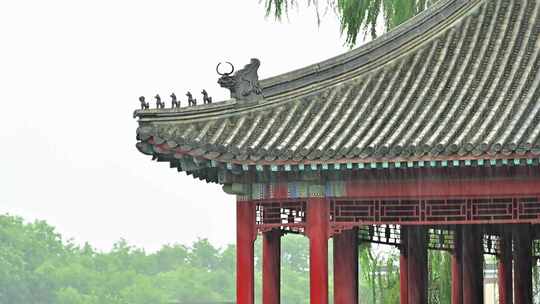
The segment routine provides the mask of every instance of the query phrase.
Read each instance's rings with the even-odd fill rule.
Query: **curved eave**
[[[252,103],[230,101],[187,108],[135,111],[139,124],[137,131],[138,147],[142,152],[163,159],[185,160],[185,171],[198,170],[200,163],[204,168],[233,169],[240,172],[257,169],[276,171],[300,168],[376,169],[442,166],[482,166],[485,162],[495,165],[533,165],[540,155],[540,2],[533,0],[441,0],[436,6],[384,36],[358,49],[316,65],[262,81],[264,100]]]
[[[315,172],[319,173],[341,171],[403,170],[422,169],[426,170],[433,169],[470,168],[486,169],[507,168],[537,168],[540,164],[540,156],[532,154],[511,155],[495,158],[461,158],[449,159],[445,158],[435,159],[415,159],[401,160],[397,159],[389,160],[374,159],[358,160],[345,160],[333,163],[303,162],[299,163],[267,162],[256,163],[250,162],[239,162],[214,159],[210,159],[207,155],[202,155],[194,150],[185,150],[181,148],[172,148],[165,143],[155,144],[152,138],[147,141],[138,143],[137,148],[144,154],[151,155],[153,159],[162,162],[168,162],[171,168],[175,168],[180,172],[185,172],[193,177],[211,183],[225,184],[230,182],[230,176],[237,176],[257,172],[270,174],[274,173]]]

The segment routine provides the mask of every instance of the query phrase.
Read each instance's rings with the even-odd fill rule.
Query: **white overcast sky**
[[[157,0],[150,1],[128,0],[19,0],[0,2],[0,214],[18,215],[30,221],[36,219],[46,220],[67,238],[73,238],[78,244],[87,241],[98,249],[107,250],[120,238],[153,252],[166,243],[188,244],[200,237],[209,238],[214,244],[223,245],[235,242],[235,211],[234,198],[222,192],[220,186],[199,181],[168,168],[168,164],[153,162],[135,149],[137,123],[132,117],[133,110],[139,106],[138,96],[145,95],[149,98],[157,93],[167,97],[173,91],[185,102],[184,95],[187,89],[197,93],[204,88],[217,100],[224,100],[228,93],[216,84],[215,64],[220,61],[230,61],[240,68],[253,57],[261,59],[260,77],[264,78],[282,73],[335,56],[346,51],[340,34],[338,21],[332,13],[324,18],[321,27],[317,27],[314,12],[310,9],[290,12],[290,20],[279,23],[264,16],[263,4],[255,0],[215,0],[211,1]]]

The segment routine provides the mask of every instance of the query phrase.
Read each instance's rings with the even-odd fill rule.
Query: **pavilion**
[[[254,242],[259,234],[263,239],[263,304],[280,303],[280,237],[285,233],[298,233],[310,238],[310,300],[312,304],[328,304],[328,240],[333,237],[334,257],[334,304],[358,304],[358,241],[368,241],[394,245],[400,248],[400,302],[411,304],[427,304],[427,249],[449,250],[452,254],[452,304],[483,304],[483,254],[495,254],[498,258],[499,303],[533,304],[532,269],[540,254],[540,0],[440,0],[431,8],[373,42],[332,59],[281,75],[258,81],[257,70],[260,63],[256,59],[235,73],[223,73],[219,85],[231,90],[231,100],[195,106],[138,110],[137,148],[143,153],[203,181],[222,184],[224,192],[237,196],[237,304],[254,304]]]

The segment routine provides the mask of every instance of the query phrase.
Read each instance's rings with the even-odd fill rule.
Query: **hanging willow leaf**
[[[375,39],[379,33],[377,26],[383,26],[383,31],[390,30],[415,15],[432,5],[436,0],[326,0],[326,9],[334,11],[340,20],[342,33],[345,37],[346,44],[353,47],[357,42],[360,33],[364,39],[368,36]],[[298,6],[298,0],[265,0],[265,7],[267,16],[274,16],[279,22],[289,9]],[[314,8],[317,15],[317,22],[320,23],[320,0],[305,0],[306,4]],[[384,24],[379,24],[382,20]]]

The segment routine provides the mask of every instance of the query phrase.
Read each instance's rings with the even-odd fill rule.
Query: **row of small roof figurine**
[[[170,96],[171,98],[171,108],[180,108],[180,101],[178,101],[176,96],[173,92]],[[161,98],[158,93],[155,97],[156,103],[156,109],[165,109],[165,103],[161,101]],[[193,106],[197,105],[197,101],[192,95],[189,91],[185,94],[188,98],[188,106]],[[203,104],[212,104],[212,99],[204,89],[201,93],[203,96]],[[139,100],[141,104],[141,109],[144,110],[150,108],[149,102],[146,101],[144,96],[139,96]]]

